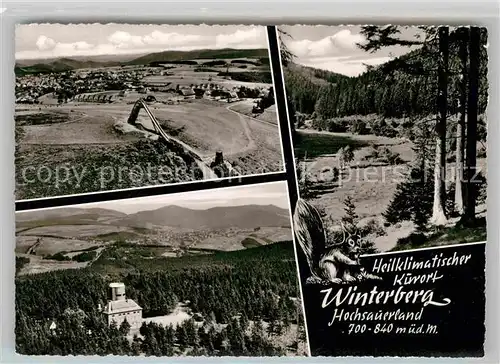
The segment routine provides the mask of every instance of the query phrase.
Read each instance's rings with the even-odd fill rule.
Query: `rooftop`
[[[110,283],[109,287],[114,288],[123,287],[125,286],[124,283],[118,282],[112,282],[114,283]]]
[[[133,311],[142,310],[142,306],[141,308],[134,300],[130,299],[124,299],[126,300],[116,301],[109,301],[105,307],[104,308],[103,313],[108,314],[112,314],[128,312]]]

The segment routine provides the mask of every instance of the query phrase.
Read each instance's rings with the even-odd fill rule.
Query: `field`
[[[155,67],[140,66],[132,69],[138,80],[139,90],[134,89],[85,93],[85,98],[70,98],[60,101],[51,93],[40,96],[35,104],[16,103],[16,199],[26,199],[190,181],[203,178],[197,157],[208,167],[214,162],[216,152],[222,152],[225,161],[240,175],[281,171],[282,163],[279,130],[274,102],[256,114],[249,113],[272,86],[271,81],[262,75],[270,75],[268,66],[249,63],[230,67],[202,65],[208,60],[200,60],[198,65],[171,64]],[[150,110],[170,138],[181,145],[181,151],[170,145],[166,145],[156,134],[145,131],[153,127],[144,109],[140,111],[136,127],[127,123],[135,102],[147,96],[154,97],[148,104]],[[101,68],[94,71],[110,75],[131,71],[113,68]],[[209,95],[231,95],[231,99],[220,96]],[[224,65],[231,60],[220,60]],[[263,77],[267,82],[256,82]],[[199,90],[196,98],[193,89]],[[78,69],[73,74],[78,78]],[[240,112],[242,106],[246,111]]]
[[[187,257],[248,249],[291,239],[292,235],[287,211],[271,205],[267,206],[247,205],[249,206],[220,207],[214,212],[210,210],[194,210],[172,206],[168,206],[153,210],[143,210],[134,214],[127,214],[115,210],[102,208],[60,208],[42,211],[29,211],[18,213],[16,217],[16,255],[28,259],[17,273],[21,275],[29,273],[82,267],[81,261],[74,258],[86,252],[85,262],[98,266],[114,267],[119,271],[146,265],[161,268],[167,258]],[[212,217],[220,215],[229,217],[222,220]]]
[[[383,230],[383,234],[371,237],[377,249],[383,251],[406,248],[400,246],[396,247],[398,240],[406,238],[415,231],[416,227],[412,221],[404,221],[394,225],[386,224],[383,215],[394,197],[398,184],[404,180],[415,157],[412,143],[408,139],[369,135],[358,135],[350,133],[337,133],[307,129],[298,131],[295,150],[298,161],[297,167],[301,172],[302,178],[306,178],[307,190],[307,198],[324,213],[330,229],[337,230],[341,219],[345,215],[344,204],[346,197],[350,196],[361,226],[368,224],[374,224]],[[486,235],[484,226],[458,233],[453,228],[458,219],[450,218],[446,228],[432,235],[415,247],[484,240]],[[354,157],[340,179],[333,170],[340,167],[337,151],[348,145],[354,152]],[[375,156],[374,151],[397,155],[399,158],[395,165]],[[447,163],[448,187],[453,183],[454,163]],[[478,217],[485,217],[486,205],[482,203],[477,206]],[[478,158],[478,165],[483,173],[486,174],[486,158]]]

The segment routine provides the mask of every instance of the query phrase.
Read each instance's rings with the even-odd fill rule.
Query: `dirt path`
[[[276,123],[269,122],[265,120],[263,120],[246,115],[231,109],[239,104],[247,103],[244,101],[240,101],[238,102],[232,103],[232,104],[226,107],[226,109],[232,112],[245,117],[261,123],[270,125],[274,127],[277,127],[278,124]]]
[[[240,122],[244,130],[245,136],[246,136],[248,140],[248,144],[242,148],[239,152],[240,153],[245,152],[249,150],[254,149],[256,145],[253,138],[252,137],[252,133],[250,129],[247,120],[244,118],[248,118],[246,116],[239,113],[235,112],[228,108],[227,109],[233,112],[238,115],[239,119]]]

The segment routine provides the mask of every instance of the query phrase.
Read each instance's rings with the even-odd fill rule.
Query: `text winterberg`
[[[322,309],[333,303],[338,307],[343,304],[348,305],[361,305],[359,306],[382,304],[394,304],[396,305],[400,303],[415,304],[421,303],[424,307],[428,305],[441,306],[445,306],[452,302],[449,298],[443,298],[441,302],[434,301],[433,296],[433,290],[411,290],[405,291],[403,285],[398,288],[386,291],[379,291],[375,285],[370,292],[357,292],[357,286],[349,286],[345,292],[344,288],[340,288],[332,297],[332,288],[325,289],[320,291],[324,296],[322,303]]]

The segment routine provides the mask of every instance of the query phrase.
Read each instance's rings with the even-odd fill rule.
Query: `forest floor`
[[[411,142],[407,139],[370,135],[361,135],[301,129],[297,131],[297,140],[295,151],[298,161],[297,168],[302,170],[301,176],[306,175],[308,186],[308,194],[306,198],[325,213],[325,222],[329,229],[336,230],[340,228],[340,221],[345,212],[343,203],[347,196],[351,197],[362,225],[374,222],[384,229],[384,235],[372,238],[378,250],[387,251],[395,248],[398,240],[406,237],[415,231],[415,225],[410,220],[387,226],[382,215],[386,210],[394,196],[397,186],[404,178],[416,156]],[[437,235],[430,239],[427,244],[436,245],[447,244],[474,239],[485,240],[485,226],[472,231],[464,231],[465,236],[458,237],[459,233]],[[354,158],[349,167],[344,169],[341,179],[333,174],[333,168],[339,168],[338,150],[348,145],[354,150]],[[397,163],[391,164],[382,158],[376,157],[385,153],[386,148],[389,154],[400,156]],[[453,173],[454,163],[447,163],[447,181],[453,181]],[[486,158],[478,158],[478,165],[485,176],[486,174]],[[477,206],[478,218],[485,215],[485,206]],[[453,228],[455,220],[451,218],[446,228]]]

